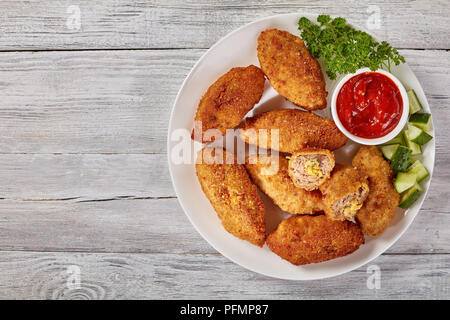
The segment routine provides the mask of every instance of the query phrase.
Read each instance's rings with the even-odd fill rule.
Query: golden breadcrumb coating
[[[363,175],[356,169],[349,165],[343,164],[336,164],[330,178],[323,184],[319,187],[323,196],[324,210],[328,218],[335,220],[350,220],[354,218],[358,211],[362,206],[369,192],[367,177]]]
[[[371,236],[376,236],[381,234],[389,225],[395,216],[396,211],[398,206],[400,197],[393,185],[393,171],[390,167],[389,163],[384,159],[380,150],[375,146],[361,146],[354,158],[352,163],[359,171],[368,176],[370,192],[363,206],[356,215],[356,219],[360,224],[364,233]]]
[[[288,161],[285,157],[281,156],[277,158],[269,155],[255,155],[247,158],[245,167],[252,179],[261,190],[266,194],[283,210],[291,214],[313,214],[322,210],[323,208],[321,197],[321,193],[317,190],[313,191],[307,191],[294,185],[288,173]]]
[[[326,101],[327,93],[325,89],[325,81],[319,63],[311,56],[302,39],[287,32],[275,29],[269,29],[262,32],[258,39],[258,58],[262,69],[268,78],[274,89],[280,94],[295,104],[308,110],[324,109],[326,106]]]
[[[336,221],[328,219],[324,214],[317,216],[295,216],[281,222],[277,229],[268,236],[266,242],[269,248],[276,254],[295,265],[302,265],[312,263],[317,263],[333,259],[347,255],[357,250],[360,245],[364,244],[364,237],[359,226],[357,224],[347,221]]]
[[[251,118],[246,118],[240,136],[244,141],[250,144],[256,144],[261,147],[269,149],[273,149],[288,153],[293,153],[301,149],[309,147],[316,148],[334,150],[343,146],[347,141],[346,136],[340,132],[332,119],[327,118],[323,118],[312,113],[294,109],[280,109],[263,113]],[[278,146],[272,144],[272,140],[271,129],[279,129],[278,134],[279,142]],[[266,129],[268,134],[261,134],[259,129]]]
[[[265,226],[265,211],[263,202],[258,193],[257,188],[251,181],[243,164],[237,164],[235,156],[220,149],[214,149],[206,147],[199,152],[196,165],[197,176],[203,191],[207,197],[220,218],[225,229],[232,234],[241,239],[246,240],[260,247],[264,245],[266,235]],[[213,160],[223,158],[223,164],[214,164]],[[234,159],[234,164],[226,164],[226,158],[230,159]],[[203,154],[203,163],[198,163],[201,156]]]
[[[251,65],[247,67],[233,68],[217,80],[206,92],[201,99],[195,117],[194,129],[192,133],[192,138],[201,142],[208,142],[213,141],[215,137],[208,137],[204,136],[206,131],[210,129],[217,129],[220,134],[225,135],[227,129],[231,129],[237,126],[247,114],[261,98],[264,88],[265,77],[263,73],[257,66]],[[193,135],[197,132],[197,136]]]
[[[308,191],[315,190],[327,180],[330,176],[330,174],[334,167],[335,163],[334,153],[326,149],[306,148],[296,152],[290,156],[288,172],[294,184],[295,185]]]

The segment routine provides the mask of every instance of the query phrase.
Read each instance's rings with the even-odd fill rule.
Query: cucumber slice
[[[402,132],[396,136],[396,137],[389,141],[381,145],[391,145],[396,144],[405,145],[405,144]]]
[[[408,171],[409,172],[399,172],[396,177],[394,184],[395,190],[399,193],[401,193],[412,187],[417,181],[416,180],[416,176]]]
[[[410,188],[417,182],[417,183],[429,176],[429,173],[420,161],[417,160],[408,168],[407,172],[399,172],[396,177],[394,185],[398,193],[401,193]]]
[[[406,132],[407,139],[419,145],[423,145],[429,142],[432,138],[432,136],[427,133],[423,130],[411,124],[408,124]]]
[[[400,144],[395,144],[391,145],[381,146],[380,149],[381,150],[383,154],[386,159],[391,160],[393,156],[399,145]]]
[[[410,114],[413,114],[421,110],[422,110],[422,106],[415,93],[414,90],[410,89],[412,90],[407,91],[407,95],[409,100],[409,109]]]
[[[420,185],[416,182],[412,187],[401,194],[399,206],[400,207],[404,209],[409,208],[420,196],[422,192]]]
[[[419,182],[423,180],[429,176],[429,174],[427,170],[420,160],[416,160],[408,169],[408,171],[407,173],[415,176],[417,182]]]
[[[406,129],[405,131],[403,131],[403,132],[405,136],[406,145],[411,151],[411,155],[418,155],[422,153],[422,151],[420,145],[419,145],[414,142],[410,141],[406,133]]]
[[[427,113],[415,113],[417,114],[412,114],[409,119],[409,123],[423,130],[428,132],[430,131],[432,127],[431,120],[431,114]]]
[[[405,172],[410,165],[410,156],[412,152],[410,149],[404,146],[398,145],[391,158],[391,161],[390,166],[396,171]]]

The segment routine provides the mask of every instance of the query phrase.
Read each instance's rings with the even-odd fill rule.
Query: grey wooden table
[[[450,179],[449,127],[450,119],[450,9],[448,1],[334,1],[270,1],[103,0],[19,1],[0,0],[0,298],[36,299],[107,298],[266,298],[270,299],[375,298],[450,298],[450,195],[448,190]],[[436,166],[430,192],[419,215],[404,236],[389,250],[370,264],[381,268],[380,289],[367,284],[371,269],[366,266],[342,276],[319,281],[299,282],[277,280],[248,271],[219,255],[192,227],[179,206],[168,173],[166,153],[166,138],[169,114],[177,92],[192,66],[211,45],[235,28],[262,17],[290,12],[321,13],[344,16],[353,24],[365,26],[370,15],[379,10],[381,27],[371,32],[399,48],[423,86],[432,109],[437,135]]]

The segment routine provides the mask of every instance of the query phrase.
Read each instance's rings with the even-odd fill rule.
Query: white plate
[[[211,205],[201,189],[195,173],[195,167],[193,163],[176,164],[171,158],[179,145],[178,135],[183,128],[187,134],[192,130],[194,117],[199,100],[210,85],[219,77],[235,66],[259,65],[256,49],[258,34],[269,27],[288,31],[298,36],[297,22],[301,15],[315,21],[316,17],[295,13],[270,17],[245,25],[226,36],[209,49],[196,64],[182,85],[175,102],[170,119],[168,137],[168,147],[169,167],[173,185],[179,201],[190,221],[202,236],[219,252],[236,263],[250,270],[272,277],[296,280],[310,280],[336,276],[355,269],[369,262],[387,250],[404,233],[418,213],[426,195],[426,191],[421,197],[408,211],[399,209],[394,220],[387,230],[379,237],[366,237],[366,242],[354,253],[344,257],[321,263],[302,266],[295,266],[275,255],[265,246],[261,249],[226,232]],[[406,63],[392,69],[392,73],[408,88],[414,89],[425,110],[431,112],[421,85]],[[282,107],[293,107],[293,105],[277,94],[266,80],[266,89],[260,102],[247,116]],[[267,232],[274,230],[276,226],[286,215],[273,204],[265,195]],[[434,167],[435,143],[433,138],[423,150],[423,162],[431,176]],[[349,163],[359,146],[350,142],[336,152],[337,161]],[[316,113],[320,115],[330,117],[330,99],[333,87],[339,80],[332,81],[327,78],[328,108]],[[421,185],[428,191],[431,177]],[[184,243],[183,246],[189,246],[189,243]]]

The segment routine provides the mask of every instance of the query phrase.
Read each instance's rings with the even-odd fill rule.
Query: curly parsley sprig
[[[298,26],[302,37],[312,55],[316,58],[323,57],[328,76],[332,79],[336,79],[337,74],[342,74],[353,73],[360,68],[367,67],[374,71],[383,67],[390,71],[393,64],[398,65],[405,62],[404,57],[400,55],[396,49],[391,47],[386,41],[380,43],[376,41],[367,33],[356,29],[346,24],[346,19],[339,17],[333,19],[328,15],[319,15],[317,19],[318,24],[313,23],[308,19],[304,17],[299,19]]]

